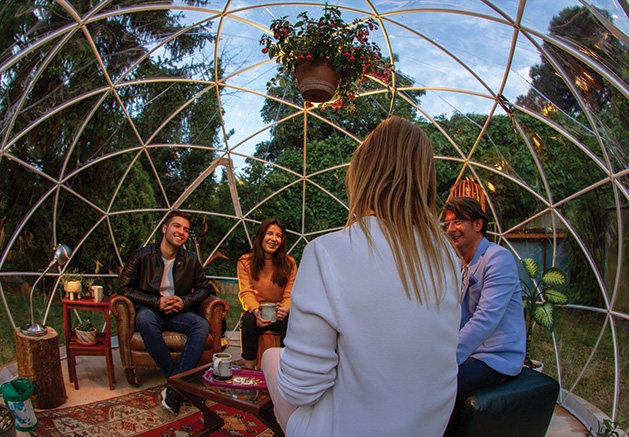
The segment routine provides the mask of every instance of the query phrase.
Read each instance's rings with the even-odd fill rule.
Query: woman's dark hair
[[[252,254],[251,259],[251,268],[250,273],[253,279],[259,280],[259,274],[264,266],[265,258],[265,253],[262,247],[262,243],[267,230],[270,225],[275,225],[281,229],[283,236],[282,241],[277,251],[274,253],[272,258],[274,270],[272,279],[274,283],[281,287],[287,283],[294,264],[290,262],[286,247],[286,227],[278,218],[266,218],[260,225],[254,238],[253,246],[250,252]]]

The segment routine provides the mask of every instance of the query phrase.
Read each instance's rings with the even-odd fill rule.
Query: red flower
[[[310,61],[311,60],[313,59],[312,55],[310,54],[309,53],[306,57],[306,59]]]
[[[302,61],[305,59],[305,56],[302,54],[300,54],[298,58],[301,62]]]
[[[350,56],[350,53],[346,51],[346,52],[343,53],[343,55],[346,59],[347,58]]]
[[[340,100],[338,100],[333,102],[332,101],[331,105],[333,109],[337,110],[341,109],[344,105],[344,102]]]
[[[262,49],[262,53],[267,54],[269,51],[269,49],[265,47],[265,48]]]
[[[348,59],[352,62],[353,62],[357,59],[353,56],[352,56]]]

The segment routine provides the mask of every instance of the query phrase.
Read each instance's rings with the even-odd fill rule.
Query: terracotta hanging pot
[[[328,60],[322,59],[308,61],[303,61],[298,64],[295,70],[299,89],[302,96],[306,101],[322,103],[331,100],[334,95],[340,80],[341,75],[335,71],[334,67]]]

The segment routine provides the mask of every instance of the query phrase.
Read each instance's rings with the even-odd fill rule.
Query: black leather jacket
[[[154,243],[133,251],[120,275],[118,293],[127,296],[136,306],[141,305],[159,311],[160,295],[159,291],[164,265],[159,247],[160,243]],[[196,253],[181,247],[177,254],[173,269],[173,275],[175,286],[175,294],[183,299],[184,311],[196,310],[197,306],[208,297],[216,294],[214,287],[208,281],[199,261]]]

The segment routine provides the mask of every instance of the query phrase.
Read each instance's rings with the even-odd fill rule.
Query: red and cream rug
[[[39,426],[28,434],[32,437],[159,437],[186,437],[203,428],[203,417],[197,408],[186,402],[182,405],[179,415],[175,417],[161,406],[160,395],[163,385],[115,398],[80,406],[42,411],[37,411]],[[222,430],[212,433],[212,436],[272,437],[273,433],[254,416],[233,408],[214,403],[207,403],[213,411],[226,421]]]

